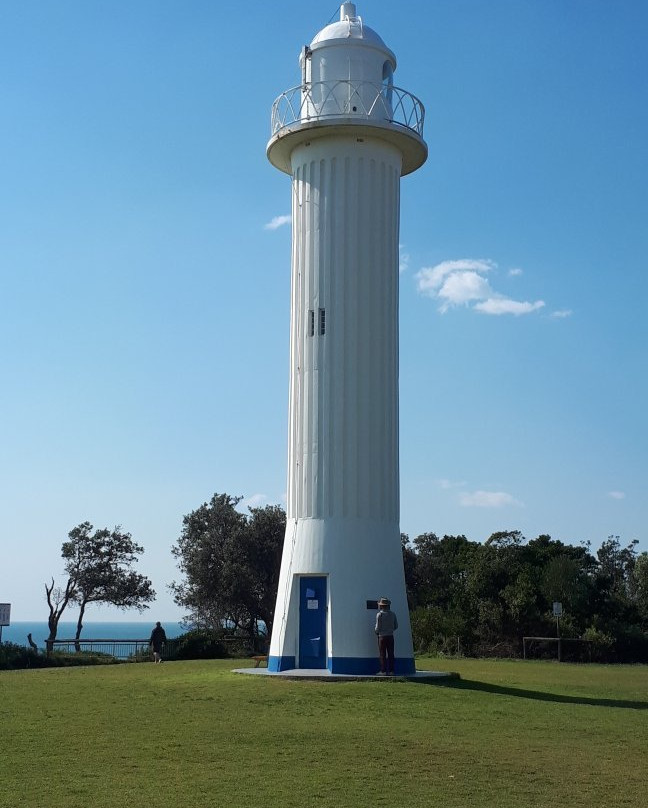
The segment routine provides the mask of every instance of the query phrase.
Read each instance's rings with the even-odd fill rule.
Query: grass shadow
[[[648,710],[648,702],[643,701],[623,700],[574,696],[519,688],[494,684],[461,678],[455,679],[436,680],[430,679],[418,681],[419,683],[439,687],[451,688],[457,690],[467,690],[534,700],[570,704],[576,704],[638,710]]]

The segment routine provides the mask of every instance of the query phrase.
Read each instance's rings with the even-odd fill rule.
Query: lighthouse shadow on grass
[[[475,691],[495,695],[558,703],[640,710],[648,710],[648,701],[621,700],[568,695],[495,684],[474,680],[467,679],[463,678],[424,678],[411,680],[419,684],[441,688],[451,688],[455,690]]]

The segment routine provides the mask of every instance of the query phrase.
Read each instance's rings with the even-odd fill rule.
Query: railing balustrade
[[[153,657],[149,652],[150,639],[59,639],[52,641],[44,641],[48,655],[54,651],[61,651],[67,653],[81,652],[90,653],[94,652],[109,655],[121,660],[143,661]],[[267,639],[263,637],[252,638],[245,636],[226,636],[217,639],[227,648],[230,655],[245,657],[258,652],[260,648],[265,648],[267,644]],[[162,649],[162,659],[175,659],[177,651],[177,647],[181,637],[168,639]]]
[[[391,86],[384,86],[362,81],[341,80],[309,83],[292,88],[281,94],[272,105],[271,130],[273,136],[288,126],[320,120],[328,120],[339,117],[388,122],[402,126],[422,137],[425,111],[421,101],[405,90]]]
[[[134,658],[149,650],[149,639],[59,639],[45,642],[47,652],[60,651],[71,653],[77,651],[89,653],[96,652],[109,655],[119,659]]]

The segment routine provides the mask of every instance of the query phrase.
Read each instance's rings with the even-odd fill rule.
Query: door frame
[[[297,649],[297,658],[296,663],[299,668],[303,668],[301,650],[302,638],[302,630],[303,624],[302,615],[305,610],[302,600],[302,588],[307,580],[317,579],[324,588],[323,606],[317,610],[320,617],[320,622],[321,634],[323,642],[323,652],[316,659],[322,661],[320,665],[311,669],[327,669],[328,661],[328,575],[320,573],[310,574],[304,574],[297,575],[299,582],[298,594],[299,602],[298,614]]]

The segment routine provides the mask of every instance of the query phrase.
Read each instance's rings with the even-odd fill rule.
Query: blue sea
[[[88,621],[83,624],[81,639],[129,639],[148,640],[156,621],[113,622],[92,622]],[[8,626],[3,626],[1,630],[2,642],[9,642],[21,645],[28,646],[27,634],[31,633],[33,640],[41,649],[45,649],[45,641],[49,634],[46,620],[41,622],[16,622]],[[57,640],[74,639],[76,632],[76,621],[61,621],[58,627]],[[162,623],[169,639],[179,636],[189,629],[178,622]]]

